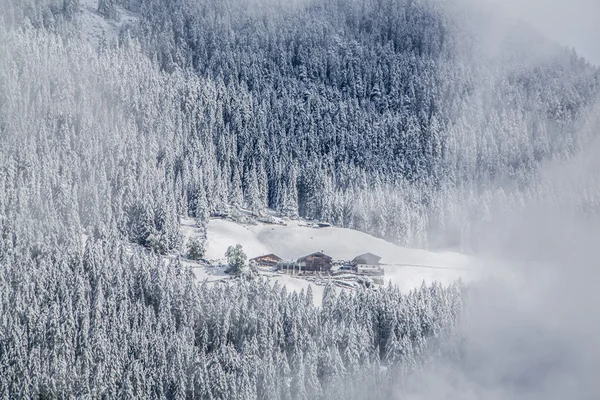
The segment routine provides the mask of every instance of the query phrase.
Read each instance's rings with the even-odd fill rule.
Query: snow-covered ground
[[[121,27],[128,23],[134,24],[138,19],[138,15],[127,10],[121,7],[117,7],[119,17],[118,21],[108,20],[97,12],[98,4],[98,0],[81,0],[79,14],[77,19],[80,27],[81,36],[95,47],[99,44],[100,40],[104,35],[108,41],[117,37],[121,29]]]
[[[271,251],[269,247],[258,238],[256,234],[245,226],[230,221],[217,219],[209,222],[207,231],[206,258],[211,259],[223,259],[226,251],[229,246],[239,243],[243,246],[245,252],[249,259],[258,256],[270,253],[276,251]],[[285,255],[280,257],[286,258]]]
[[[435,252],[404,248],[355,230],[332,227],[315,229],[304,224],[292,221],[285,226],[265,224],[243,225],[227,220],[215,219],[208,224],[206,249],[206,258],[214,260],[223,259],[227,247],[238,243],[242,245],[249,259],[264,254],[273,253],[290,260],[318,251],[322,251],[337,260],[350,260],[363,253],[370,252],[381,256],[385,271],[385,281],[390,280],[404,291],[419,287],[423,281],[430,283],[434,281],[449,284],[460,278],[467,282],[478,278],[481,272],[480,263],[471,257],[456,252]],[[306,280],[285,275],[272,278],[286,285],[289,291],[305,289],[311,284]],[[184,236],[194,235],[193,220],[183,219],[182,224]],[[323,286],[312,285],[316,301],[320,302]],[[214,277],[198,271],[197,276],[201,279]]]

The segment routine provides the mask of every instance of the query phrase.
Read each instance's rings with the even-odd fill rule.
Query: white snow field
[[[449,284],[461,278],[466,282],[479,278],[481,272],[480,265],[474,258],[455,252],[435,252],[404,248],[355,230],[332,227],[316,229],[291,220],[286,226],[265,224],[243,225],[228,220],[214,219],[209,222],[207,231],[206,258],[214,260],[223,259],[227,247],[238,243],[242,245],[249,259],[264,254],[273,253],[290,260],[318,251],[322,251],[337,260],[350,260],[359,254],[370,252],[381,256],[385,271],[385,280],[390,280],[405,292],[418,287],[424,282],[429,283],[436,281],[445,284]],[[306,280],[289,276],[277,276],[272,278],[285,285],[290,290],[306,289],[311,283]],[[182,219],[182,229],[185,237],[193,235],[195,225],[193,220]],[[196,276],[201,280],[222,278],[221,274],[210,274],[200,268],[195,268]],[[316,303],[320,303],[323,287],[312,284]]]

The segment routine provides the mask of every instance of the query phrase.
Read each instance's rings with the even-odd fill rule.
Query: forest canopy
[[[519,209],[532,199],[547,202],[571,201],[591,216],[600,210],[600,193],[595,189],[576,196],[555,193],[538,179],[543,163],[569,160],[596,135],[584,119],[598,97],[600,71],[573,52],[548,42],[520,24],[501,29],[496,52],[490,52],[480,25],[498,23],[490,14],[475,15],[461,2],[414,0],[312,0],[289,2],[274,0],[103,0],[92,8],[115,23],[124,9],[138,16],[136,22],[124,24],[117,37],[102,36],[97,47],[84,40],[79,20],[84,0],[0,0],[0,367],[0,398],[106,398],[307,399],[388,398],[401,392],[402,378],[434,357],[459,362],[464,341],[458,328],[467,290],[460,282],[445,288],[435,283],[406,294],[393,287],[339,294],[328,286],[321,307],[314,307],[311,292],[293,293],[259,280],[201,286],[179,261],[160,256],[183,252],[179,218],[193,216],[202,228],[214,216],[243,208],[260,217],[270,208],[289,218],[302,217],[360,230],[400,244],[420,247],[476,249],[481,226],[497,218],[496,210]],[[197,242],[192,253],[201,258],[203,244]]]

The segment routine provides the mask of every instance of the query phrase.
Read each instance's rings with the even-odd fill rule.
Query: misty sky
[[[575,47],[577,52],[596,65],[600,65],[600,0],[483,0],[490,2],[500,4],[510,13],[519,17],[528,22],[546,36],[567,46]]]

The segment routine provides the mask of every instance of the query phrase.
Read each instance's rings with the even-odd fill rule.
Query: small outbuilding
[[[332,257],[328,256],[321,252],[317,252],[306,256],[302,257],[297,260],[298,265],[302,271],[309,272],[330,272],[332,265]]]
[[[250,260],[251,262],[255,262],[257,265],[261,266],[265,266],[272,267],[277,265],[284,260],[278,256],[274,254],[268,254],[262,256],[256,257]]]
[[[356,257],[352,260],[352,264],[355,266],[361,265],[368,266],[379,266],[379,262],[381,259],[381,257],[376,255],[372,253],[366,253]]]
[[[380,276],[384,276],[384,270],[379,264],[381,257],[376,255],[372,253],[365,253],[354,258],[352,261],[354,272],[360,275]]]

